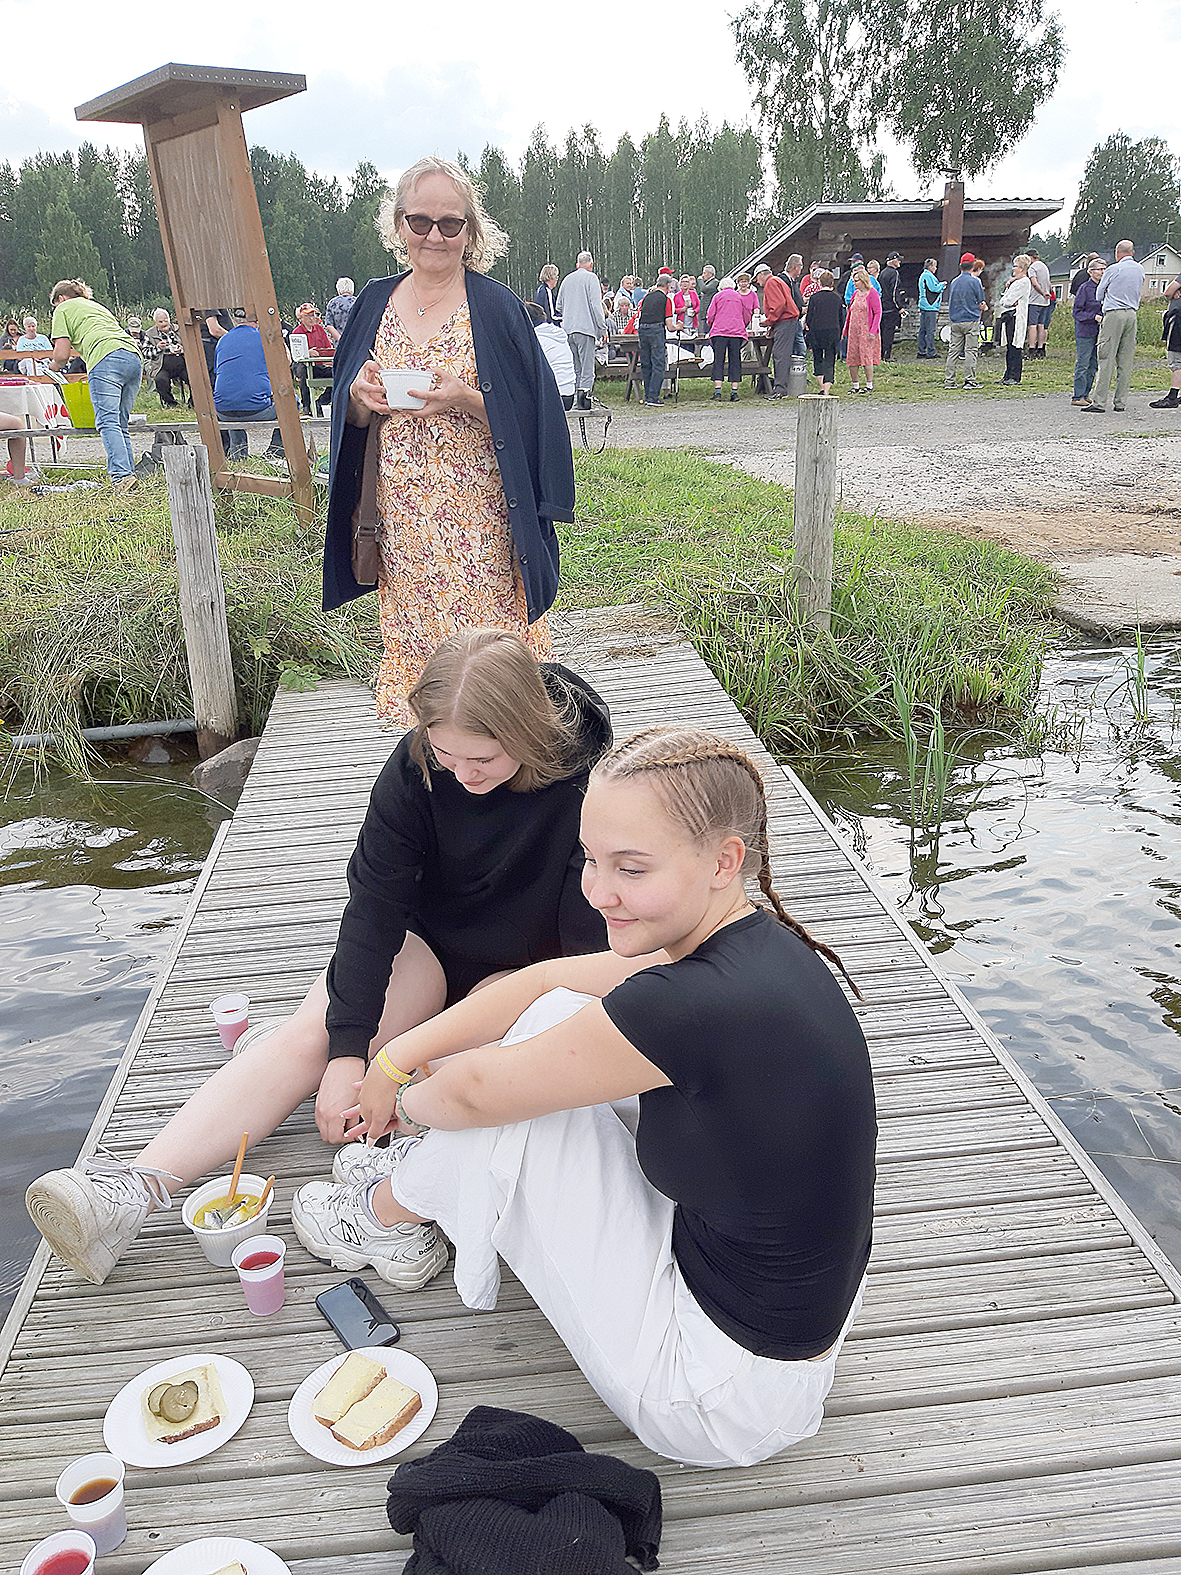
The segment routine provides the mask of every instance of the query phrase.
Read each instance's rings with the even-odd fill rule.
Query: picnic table
[[[711,342],[709,335],[667,334],[668,355],[666,377],[676,399],[680,377],[712,377],[712,366],[701,365],[701,350]],[[769,393],[772,379],[772,336],[763,333],[749,335],[743,350],[742,371],[754,381],[757,392]],[[638,334],[616,334],[608,336],[609,349],[621,352],[626,359],[618,363],[614,374],[626,376],[625,402],[630,401],[634,388],[639,399],[643,400],[643,378],[640,368],[640,348]],[[612,375],[613,367],[609,361],[607,367],[597,369],[598,375]],[[690,357],[682,359],[682,353],[688,351]]]

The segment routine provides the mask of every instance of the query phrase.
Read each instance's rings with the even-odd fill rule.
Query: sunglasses
[[[429,235],[432,229],[437,227],[442,236],[449,239],[457,237],[467,222],[466,217],[448,215],[436,220],[424,214],[403,214],[404,221],[415,235],[422,237]]]

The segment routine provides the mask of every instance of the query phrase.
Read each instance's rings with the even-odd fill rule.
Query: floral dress
[[[396,411],[381,422],[378,478],[379,614],[384,653],[375,689],[378,717],[392,725],[414,725],[405,699],[435,648],[447,637],[470,627],[499,627],[520,635],[540,661],[553,659],[547,619],[529,624],[524,586],[515,557],[507,506],[490,432],[475,416],[450,409],[428,420],[412,412]],[[375,356],[379,366],[419,368],[451,375],[477,389],[478,375],[467,303],[423,345],[414,344],[397,316],[391,297],[375,339]]]

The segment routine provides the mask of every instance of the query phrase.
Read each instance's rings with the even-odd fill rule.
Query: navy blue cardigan
[[[574,517],[574,483],[571,447],[564,409],[553,376],[521,301],[506,285],[469,270],[466,285],[478,375],[508,507],[514,545],[524,585],[530,623],[542,616],[555,600],[559,577],[559,548],[553,521],[571,522]],[[340,395],[333,400],[328,513],[323,570],[323,607],[330,610],[375,588],[357,583],[352,572],[352,515],[360,494],[365,447],[369,430],[347,425],[347,392],[364,362],[373,356],[375,337],[393,289],[404,275],[370,281],[359,295],[334,353],[333,378]]]

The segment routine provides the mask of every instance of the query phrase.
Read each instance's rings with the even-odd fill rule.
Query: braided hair
[[[733,834],[741,838],[747,849],[742,875],[755,874],[764,899],[779,921],[840,971],[858,1000],[864,999],[835,950],[818,940],[786,910],[772,884],[764,782],[756,765],[741,747],[702,729],[655,726],[637,732],[599,760],[591,777],[606,781],[647,777],[667,813],[696,841]]]

